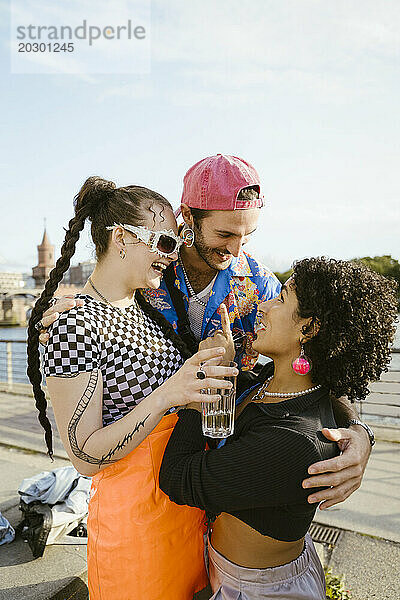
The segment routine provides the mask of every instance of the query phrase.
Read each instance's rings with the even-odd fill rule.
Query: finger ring
[[[219,329],[215,329],[217,330],[214,330],[210,336],[210,337],[214,337],[217,334],[222,334],[223,336],[223,330]]]
[[[45,328],[41,320],[35,324],[35,329],[40,332],[41,330],[45,329]]]
[[[203,380],[206,378],[206,373],[204,371],[202,366],[200,366],[198,372],[197,370],[196,376],[198,379]]]

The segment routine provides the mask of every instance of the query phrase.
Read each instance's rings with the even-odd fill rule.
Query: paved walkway
[[[400,585],[398,566],[400,562],[400,444],[378,441],[368,465],[362,487],[345,502],[325,511],[316,511],[315,522],[339,528],[341,533],[338,541],[332,551],[322,552],[322,545],[318,545],[320,553],[336,574],[345,574],[347,586],[352,592],[352,600],[366,600],[372,598],[383,600],[398,600]],[[83,600],[87,598],[86,581],[85,545],[60,545],[47,548],[42,558],[34,560],[28,547],[22,540],[16,540],[12,544],[0,546],[0,600]],[[0,493],[0,510],[14,526],[19,520],[17,488],[24,477],[69,463],[54,425],[56,462],[52,464],[45,454],[46,450],[42,430],[37,420],[32,397],[0,392],[0,476],[3,483]],[[54,424],[51,408],[48,415]]]
[[[61,594],[60,599],[74,599],[74,590],[86,588],[85,580],[86,576],[86,545],[56,545],[47,547],[42,558],[34,559],[28,544],[18,537],[13,543],[0,546],[0,600],[47,600],[51,598],[58,598],[57,594]],[[56,459],[53,464],[47,456],[0,446],[0,475],[2,483],[0,494],[0,510],[13,526],[21,521],[21,515],[17,505],[18,501],[17,490],[22,480],[36,473],[71,464],[63,459]],[[86,598],[81,594],[76,600]]]
[[[345,574],[346,585],[353,593],[354,600],[368,600],[376,597],[382,600],[398,600],[400,596],[400,579],[399,575],[400,553],[400,443],[393,443],[378,441],[372,452],[361,487],[344,502],[323,511],[318,510],[314,520],[323,524],[340,528],[344,530],[330,557],[329,566],[337,574]]]
[[[37,418],[38,412],[35,407],[34,399],[29,396],[3,392],[0,391],[0,412],[1,416],[0,425],[0,441],[9,445],[14,445],[17,447],[32,450],[39,452],[46,453],[47,449],[44,439],[44,431]],[[48,416],[52,424],[54,439],[54,456],[60,458],[68,458],[61,442],[58,434],[52,409],[49,406]]]
[[[369,462],[362,486],[343,503],[336,505],[325,511],[317,511],[316,517],[319,522],[345,529],[355,531],[371,536],[379,537],[400,543],[400,444],[394,444],[378,441],[374,449]]]

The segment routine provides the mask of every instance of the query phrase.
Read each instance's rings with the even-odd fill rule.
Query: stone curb
[[[26,452],[33,454],[39,454],[44,456],[48,456],[46,452],[32,447],[27,448],[26,446],[22,444],[10,443],[6,441],[1,441],[0,446],[7,448],[10,448]],[[53,455],[54,457],[62,460],[69,461],[68,454],[55,451]],[[51,465],[50,460],[49,463]]]
[[[87,571],[84,571],[79,577],[75,577],[72,581],[55,594],[50,596],[47,600],[89,600],[89,594],[87,586]]]

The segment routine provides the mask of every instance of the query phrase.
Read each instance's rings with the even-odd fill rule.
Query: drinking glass
[[[205,394],[218,394],[222,397],[218,401],[206,403],[202,401],[202,430],[204,435],[213,438],[226,438],[233,434],[234,428],[235,403],[236,393],[236,377],[227,376],[223,378],[230,381],[234,386],[230,389],[216,389],[206,388],[201,392]],[[237,367],[236,362],[225,362],[224,366]]]

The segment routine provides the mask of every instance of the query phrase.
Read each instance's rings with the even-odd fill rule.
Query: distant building
[[[25,297],[9,297],[0,300],[0,326],[23,326],[27,325],[27,311],[32,305],[32,301],[28,301]]]
[[[24,282],[22,273],[8,272],[0,272],[0,291],[2,290],[19,289],[24,287]]]
[[[41,294],[52,269],[55,265],[55,246],[51,244],[46,229],[44,229],[42,241],[38,248],[38,263],[32,270],[32,275],[17,273],[0,273],[0,326],[25,326],[37,297]],[[95,263],[87,261],[71,268],[68,272],[68,276],[58,285],[54,296],[74,295],[79,293],[93,270]]]
[[[38,254],[38,265],[32,269],[32,275],[35,281],[35,287],[43,287],[51,271],[55,265],[55,261],[54,257],[55,251],[55,246],[51,244],[45,228],[41,244],[37,246]]]
[[[23,273],[22,276],[24,284],[24,287],[31,289],[35,287],[35,281],[30,273]]]
[[[95,261],[87,261],[79,263],[78,265],[71,266],[65,274],[63,279],[63,283],[72,285],[80,287],[85,285],[89,276],[91,275],[94,269],[95,265]]]

